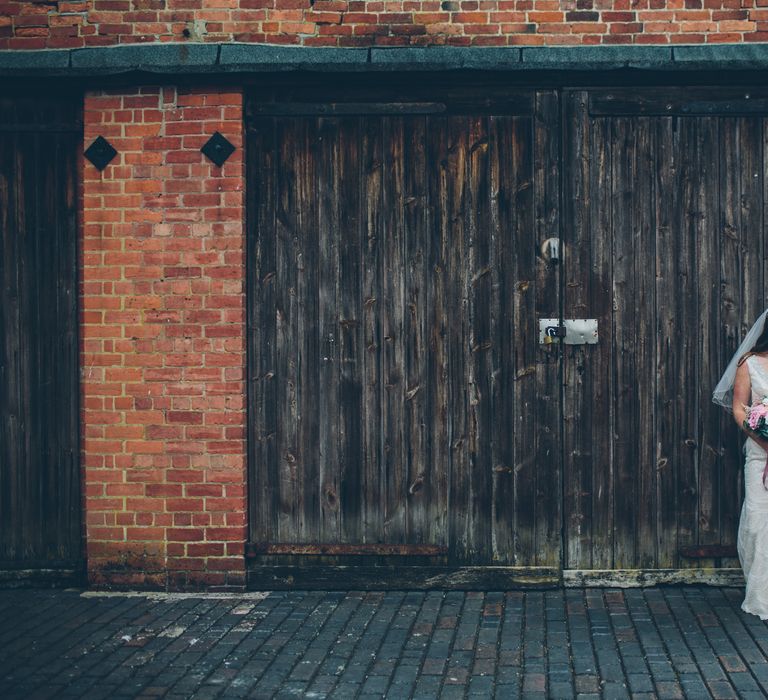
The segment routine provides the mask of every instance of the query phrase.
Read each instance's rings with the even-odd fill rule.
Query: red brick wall
[[[317,0],[312,6],[309,0],[106,0],[31,2],[0,0],[0,49],[64,48],[161,41],[223,42],[232,41],[315,46],[432,45],[609,44],[728,43],[768,41],[768,0],[388,0]]]
[[[237,586],[243,583],[246,512],[244,423],[245,404],[242,95],[238,90],[157,88],[153,87],[89,93],[85,100],[85,144],[102,134],[120,153],[103,172],[84,162],[81,263],[82,301],[83,452],[88,567],[91,583],[180,588]],[[238,148],[221,169],[213,165],[198,149],[218,129]]]

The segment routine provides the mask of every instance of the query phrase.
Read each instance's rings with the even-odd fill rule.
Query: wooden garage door
[[[722,88],[637,89],[564,92],[564,200],[563,223],[566,253],[565,316],[599,318],[600,345],[565,347],[565,467],[564,484],[565,568],[576,569],[676,568],[700,565],[686,554],[705,545],[735,546],[741,499],[742,439],[730,417],[711,402],[712,389],[739,342],[766,304],[766,160],[768,92]]]
[[[78,101],[72,100],[5,98],[0,101],[0,379],[0,569],[25,568],[75,567],[81,558],[80,505],[78,435],[78,381],[76,219],[77,150],[81,142]]]
[[[558,350],[536,345],[537,316],[558,314],[558,270],[543,259],[539,243],[557,232],[557,96],[553,93],[512,93],[495,103],[478,99],[375,103],[252,103],[249,122],[248,343],[249,354],[250,552],[257,555],[304,554],[306,564],[316,555],[427,556],[447,564],[560,565],[560,483]]]

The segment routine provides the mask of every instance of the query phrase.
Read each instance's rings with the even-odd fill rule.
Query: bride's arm
[[[751,405],[751,386],[748,368],[745,361],[737,369],[734,385],[733,396],[733,403],[732,407],[734,419],[741,429],[764,449],[768,452],[768,440],[764,439],[751,430],[744,426],[744,421],[746,417],[746,411],[744,407]]]

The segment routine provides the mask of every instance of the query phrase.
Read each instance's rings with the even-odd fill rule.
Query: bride
[[[713,401],[733,412],[734,420],[748,436],[744,447],[745,459],[744,473],[745,497],[740,516],[737,543],[738,554],[746,581],[745,598],[741,606],[744,611],[757,615],[763,620],[768,619],[768,441],[744,425],[747,407],[768,397],[768,308],[757,320],[734,355],[713,394]]]

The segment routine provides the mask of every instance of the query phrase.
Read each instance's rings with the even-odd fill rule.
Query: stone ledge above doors
[[[0,75],[7,77],[92,77],[139,73],[161,76],[184,75],[229,75],[286,72],[360,72],[473,70],[522,72],[537,71],[631,71],[636,72],[667,71],[768,71],[768,44],[583,46],[492,47],[364,48],[322,48],[230,43],[221,44],[187,43],[156,43],[93,48],[20,51],[0,51]]]

